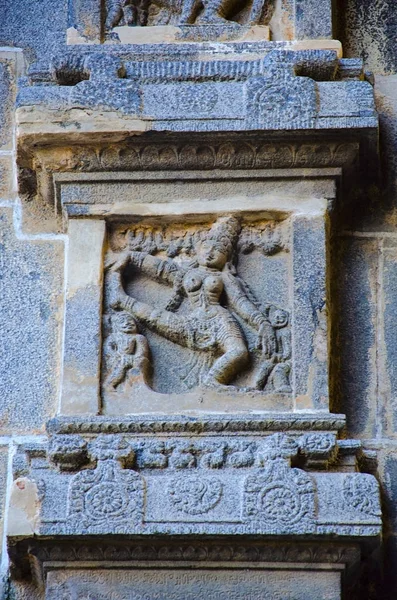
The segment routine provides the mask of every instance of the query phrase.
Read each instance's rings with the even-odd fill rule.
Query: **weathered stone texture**
[[[376,432],[377,366],[377,350],[378,346],[377,333],[377,283],[379,264],[379,246],[377,240],[354,237],[338,237],[334,242],[335,248],[334,261],[331,267],[335,292],[333,308],[337,331],[333,331],[335,344],[341,352],[332,356],[335,395],[333,401],[338,401],[347,415],[349,431],[356,435],[375,436]]]
[[[397,63],[397,54],[395,40],[397,32],[397,19],[394,0],[347,0],[340,4],[338,9],[339,23],[338,37],[342,42],[346,56],[359,56],[363,58],[368,68],[375,73],[384,74],[389,74],[395,71]]]
[[[0,535],[3,536],[4,516],[7,488],[8,457],[9,449],[8,445],[3,445],[5,446],[0,446]]]
[[[20,82],[18,125],[21,206],[10,207],[14,192],[13,153],[14,96],[22,62],[0,50],[0,270],[0,436],[0,524],[5,500],[9,436],[18,435],[14,464],[16,481],[10,510],[11,556],[23,572],[28,554],[35,584],[12,582],[3,595],[20,600],[43,599],[41,565],[59,559],[69,572],[50,571],[47,598],[111,597],[117,586],[123,600],[151,593],[178,576],[180,597],[228,596],[247,597],[260,592],[264,598],[340,598],[340,573],[349,563],[347,545],[338,551],[326,536],[337,534],[351,545],[364,536],[379,540],[380,505],[375,473],[380,482],[384,513],[384,557],[363,548],[359,585],[345,578],[347,598],[387,600],[397,593],[397,449],[397,298],[397,94],[396,9],[392,0],[275,0],[247,27],[251,5],[239,14],[227,0],[202,3],[184,12],[167,0],[139,3],[134,0],[76,0],[0,1],[0,44],[22,47],[32,69]],[[127,322],[111,337],[102,321],[103,236],[115,219],[126,230],[137,217],[172,222],[176,212],[187,217],[262,210],[285,215],[290,209],[285,179],[301,212],[295,221],[288,267],[275,256],[268,277],[250,277],[255,296],[269,295],[290,311],[294,361],[291,373],[295,413],[241,416],[238,401],[226,414],[175,416],[174,398],[168,399],[167,415],[125,415],[125,405],[99,401],[102,333],[128,371],[137,351],[129,336],[144,337]],[[226,560],[250,559],[296,563],[330,563],[332,569],[310,573],[294,566],[285,579],[283,571],[245,573],[230,591],[230,571],[179,570],[112,572],[104,572],[103,559],[193,561],[212,555],[195,537],[225,535],[290,535],[294,548],[281,551],[279,543],[265,552],[239,547],[221,553]],[[106,546],[102,537],[115,534],[138,534],[168,534],[173,547]],[[315,227],[307,227],[307,214],[321,203],[331,205],[328,183],[339,183],[334,216],[328,224],[323,211]],[[185,353],[169,353],[172,358],[157,370],[155,387],[168,378],[171,367],[186,367]],[[63,360],[62,412],[85,416],[53,420],[40,440],[29,434],[44,433],[45,421],[57,413]],[[253,201],[255,185],[243,178],[253,169],[268,171],[259,200]],[[158,365],[157,349],[165,340],[148,338],[155,352],[142,352],[139,358]],[[373,100],[372,80],[380,119],[381,168],[377,174],[377,117]],[[99,571],[73,571],[82,558],[103,563]],[[78,243],[69,247],[65,281],[62,231],[71,243],[79,227]],[[164,307],[163,296],[138,282],[136,289]],[[320,549],[303,545],[301,535],[326,539]],[[81,535],[97,535],[98,547],[82,546]],[[247,273],[250,255],[239,256],[239,275]],[[342,416],[328,414],[328,383],[332,409],[347,415],[346,432]],[[145,47],[122,44],[136,36],[151,43]],[[140,387],[138,407],[142,413],[150,400]],[[67,286],[65,347],[63,343],[64,282]],[[63,534],[74,536],[75,547],[58,541]],[[184,547],[174,542],[180,534],[191,536]],[[130,377],[146,381],[142,365]],[[215,180],[204,182],[210,170],[218,170]],[[160,396],[153,410],[166,412]],[[196,170],[188,184],[181,173]],[[326,248],[329,232],[334,238],[330,254]],[[166,177],[178,182],[170,193]],[[125,291],[134,299],[134,280]],[[101,231],[95,250],[93,228]],[[102,364],[102,385],[109,375]],[[336,439],[338,432],[357,439]],[[325,182],[310,188],[314,177]],[[277,451],[267,443],[277,438]],[[206,11],[209,23],[199,23]],[[379,568],[384,558],[384,581]],[[280,399],[270,408],[280,410]],[[288,439],[276,435],[288,430]]]
[[[15,122],[14,110],[14,106],[16,91],[16,57],[15,53],[7,53],[0,49],[0,151],[9,151],[13,149],[14,122]]]
[[[12,2],[5,1],[0,4],[0,45],[23,48],[29,61],[43,59],[50,54],[62,49],[66,45],[67,9],[67,1],[51,0],[39,0],[28,4],[23,0],[12,0]]]
[[[11,198],[15,195],[14,182],[13,178],[14,176],[14,169],[13,158],[10,154],[10,156],[0,156],[0,199],[5,199],[7,200]]]
[[[314,574],[296,570],[292,571],[250,570],[246,568],[240,569],[204,568],[192,570],[186,569],[140,569],[126,573],[118,569],[108,575],[87,571],[78,572],[72,570],[62,574],[50,573],[49,580],[48,600],[57,600],[60,593],[73,593],[76,598],[82,599],[88,594],[111,594],[112,590],[118,589],[123,599],[136,600],[146,596],[158,595],[162,598],[172,598],[176,600],[205,597],[211,600],[225,600],[230,597],[239,600],[249,597],[255,597],[268,600],[282,596],[283,600],[306,600],[311,597],[324,598],[328,600],[337,600],[340,596],[340,574],[336,572],[318,572]]]
[[[2,358],[2,365],[0,381],[1,433],[42,431],[46,419],[52,415],[56,408],[58,389],[59,342],[61,330],[62,292],[63,278],[63,244],[59,241],[19,239],[15,234],[12,208],[2,208],[0,227],[1,249],[1,278],[0,283],[1,321],[0,354]]]

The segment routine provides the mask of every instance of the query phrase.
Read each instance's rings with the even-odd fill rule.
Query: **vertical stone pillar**
[[[60,414],[97,414],[100,407],[99,385],[100,379],[101,347],[102,283],[103,274],[102,263],[106,226],[104,220],[73,219],[69,220],[69,242],[67,262],[66,285],[63,371]]]
[[[293,231],[293,291],[294,304],[292,315],[293,347],[294,362],[293,377],[293,386],[296,405],[296,410],[328,410],[328,370],[327,347],[326,292],[325,282],[326,276],[326,224],[324,215],[316,217],[299,216],[294,218]]]

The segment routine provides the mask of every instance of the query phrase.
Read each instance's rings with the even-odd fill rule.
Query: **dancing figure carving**
[[[240,231],[240,221],[233,217],[222,217],[199,239],[194,242],[194,260],[184,263],[171,258],[164,259],[134,248],[139,245],[138,236],[124,253],[111,263],[109,276],[110,302],[113,309],[127,311],[139,322],[169,340],[197,352],[199,382],[208,385],[228,385],[249,363],[248,345],[241,327],[232,312],[237,315],[256,332],[263,356],[269,360],[277,353],[277,337],[267,315],[259,309],[246,285],[237,274],[233,262],[233,256]],[[123,286],[123,275],[130,266],[149,277],[174,287],[174,296],[165,308],[157,308],[128,295]],[[177,311],[185,297],[189,304],[189,314],[181,314]]]

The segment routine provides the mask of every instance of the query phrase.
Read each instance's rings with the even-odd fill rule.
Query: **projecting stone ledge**
[[[145,45],[146,61],[139,60],[136,50],[91,52],[87,50],[55,58],[49,66],[36,68],[20,90],[18,102],[18,131],[21,139],[39,134],[64,137],[69,130],[72,142],[76,134],[93,133],[97,122],[98,133],[105,133],[103,115],[109,113],[108,133],[115,129],[117,134],[140,133],[144,131],[203,132],[256,130],[314,130],[377,129],[377,123],[372,86],[363,79],[362,66],[355,61],[339,60],[335,50],[285,50],[269,42],[241,48],[248,57],[244,60],[229,48],[222,55],[196,45],[200,58],[191,49],[177,53],[164,45],[162,53]]]
[[[378,537],[381,525],[378,483],[372,475],[356,472],[356,459],[361,448],[357,442],[338,441],[335,431],[300,431],[298,422],[296,428],[288,433],[260,434],[250,431],[218,432],[210,425],[205,433],[190,432],[189,437],[173,428],[174,433],[152,435],[120,434],[55,433],[50,436],[48,444],[20,447],[15,458],[15,485],[9,514],[9,537],[31,536],[138,535],[153,535],[165,533],[176,535],[268,535],[274,537],[289,535],[325,537],[330,535],[345,538]],[[24,506],[23,495],[35,493],[35,505],[40,507],[39,514],[26,515],[27,530],[21,531],[21,512]]]
[[[374,475],[357,472],[357,465],[365,463],[360,443],[337,439],[337,432],[343,425],[343,416],[327,414],[323,419],[303,415],[248,419],[244,430],[244,417],[152,419],[141,418],[141,434],[137,433],[138,420],[133,418],[128,432],[127,419],[55,419],[49,425],[48,443],[19,446],[14,459],[14,482],[8,518],[9,553],[19,574],[32,570],[37,584],[47,588],[47,598],[57,598],[55,590],[72,587],[82,593],[87,582],[98,593],[108,593],[110,583],[120,590],[127,581],[143,592],[150,583],[142,574],[149,561],[152,569],[163,568],[165,587],[175,568],[181,577],[187,565],[194,566],[196,574],[191,581],[187,574],[184,581],[187,586],[208,584],[206,570],[218,567],[235,569],[233,577],[239,578],[240,569],[255,569],[248,577],[242,597],[261,583],[273,591],[284,590],[284,598],[319,598],[314,595],[299,595],[312,582],[332,600],[340,597],[341,573],[357,562],[362,552],[372,551],[379,539],[381,529],[379,489]],[[306,581],[297,595],[272,573],[275,563],[280,563],[276,570],[291,569]],[[129,573],[119,579],[114,568],[127,568]],[[222,568],[215,577],[219,585],[225,586]],[[289,433],[271,433],[277,427],[286,429]]]

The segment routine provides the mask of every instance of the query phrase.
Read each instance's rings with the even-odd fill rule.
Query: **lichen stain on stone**
[[[313,337],[313,344],[314,356],[321,362],[326,362],[328,354],[327,349],[328,344],[327,335],[327,312],[325,306],[318,310],[317,311],[317,316],[318,324],[315,330]]]

